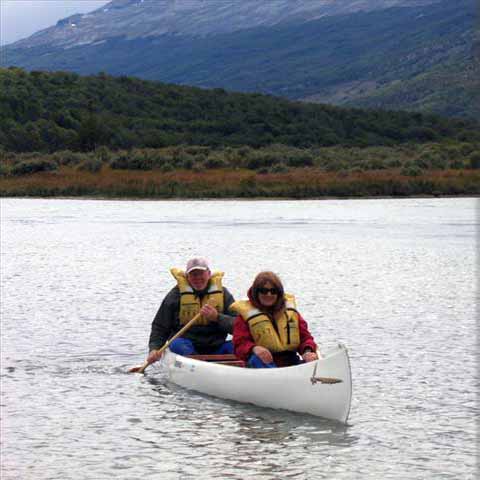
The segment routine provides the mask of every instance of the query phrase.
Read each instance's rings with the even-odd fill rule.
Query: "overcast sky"
[[[96,9],[110,1],[108,0],[0,0],[0,44],[4,45],[29,36],[38,31],[53,25],[60,19],[64,18],[76,13],[85,13]]]

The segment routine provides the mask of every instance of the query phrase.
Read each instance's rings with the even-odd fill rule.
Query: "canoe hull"
[[[340,343],[337,347],[324,353],[322,358],[315,362],[289,367],[274,369],[259,369],[241,368],[210,363],[181,356],[167,350],[161,361],[161,367],[167,374],[169,380],[180,386],[217,397],[265,407],[310,414],[345,423],[349,415],[352,391],[350,366],[347,349]],[[330,384],[320,381],[326,377],[341,380],[341,382]]]

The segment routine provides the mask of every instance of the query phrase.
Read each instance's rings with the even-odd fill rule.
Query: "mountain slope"
[[[413,6],[434,4],[440,0],[263,0],[114,0],[106,5],[88,14],[70,16],[60,21],[54,26],[39,32],[29,38],[15,43],[18,47],[29,48],[41,45],[67,48],[99,42],[109,38],[122,37],[133,39],[169,35],[199,37],[237,32],[253,28],[296,23],[305,23],[322,17],[386,9],[396,6]]]
[[[116,0],[99,12],[77,19],[71,17],[59,25],[6,48],[2,53],[2,65],[16,65],[31,69],[67,70],[84,74],[102,71],[117,75],[133,75],[143,78],[210,88],[222,87],[230,90],[265,93],[340,105],[415,110],[480,119],[480,76],[472,51],[475,40],[475,0],[432,1],[328,1],[280,0],[273,2],[251,1],[228,3],[233,9],[221,8],[222,2],[174,2],[167,0],[140,3],[136,0]],[[107,14],[118,21],[114,26],[106,23]],[[144,12],[150,12],[149,21],[145,20]]]

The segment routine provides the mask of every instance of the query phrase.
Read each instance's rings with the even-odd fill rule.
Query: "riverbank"
[[[295,169],[285,173],[260,173],[245,169],[215,169],[199,172],[180,170],[171,172],[115,170],[105,166],[98,172],[93,173],[64,166],[53,172],[41,172],[20,176],[9,176],[0,178],[0,197],[56,197],[127,198],[176,199],[227,198],[349,198],[382,197],[449,196],[480,196],[480,169],[446,170],[430,170],[414,176],[405,175],[398,169],[394,169],[363,172],[324,172],[315,167]]]

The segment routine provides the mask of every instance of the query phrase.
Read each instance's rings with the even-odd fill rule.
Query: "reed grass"
[[[160,171],[116,170],[106,166],[96,173],[68,166],[61,166],[55,171],[46,171],[20,176],[4,176],[0,178],[0,196],[37,196],[41,197],[78,196],[117,198],[129,197],[134,198],[296,198],[394,196],[441,195],[480,195],[480,169],[448,169],[424,171],[416,176],[405,175],[400,168],[347,172],[324,171],[317,167],[296,168],[287,172],[263,174],[246,169],[213,169],[196,172],[184,169],[167,172]]]

